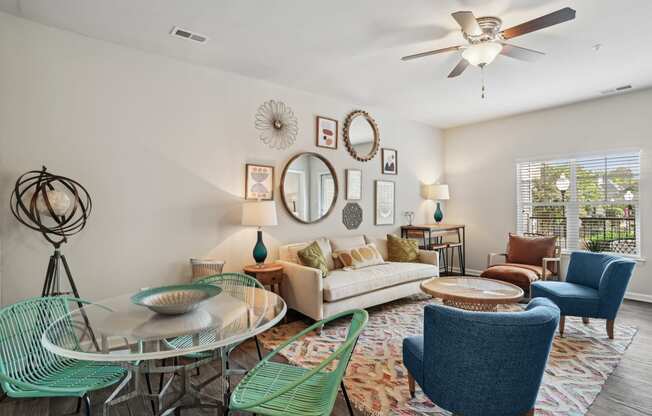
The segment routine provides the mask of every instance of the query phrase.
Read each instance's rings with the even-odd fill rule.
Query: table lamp
[[[263,242],[262,233],[262,227],[267,226],[277,226],[277,218],[275,201],[257,201],[255,202],[247,202],[243,204],[242,211],[242,225],[247,226],[254,226],[258,227],[256,244],[253,250],[253,257],[257,264],[261,267],[267,257],[267,250]]]
[[[434,219],[436,223],[440,223],[443,219],[443,213],[441,209],[440,202],[442,200],[449,200],[449,189],[448,185],[442,184],[431,184],[424,186],[423,192],[423,197],[426,199],[436,201],[436,209],[434,215]]]

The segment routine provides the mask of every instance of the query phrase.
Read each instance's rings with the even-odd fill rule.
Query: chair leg
[[[347,393],[345,386],[343,381],[341,381],[341,387],[345,401],[347,405],[347,407],[351,416],[354,416],[353,410]]]
[[[257,336],[254,337],[255,341],[256,347],[259,360],[262,360],[262,355],[261,350]]]
[[[524,416],[534,416],[534,408],[532,409],[527,412],[526,412]]]
[[[83,396],[83,400],[85,405],[85,412],[86,416],[91,416],[91,404],[90,397],[87,393]]]
[[[148,391],[149,395],[153,394],[151,383],[150,375],[149,373],[145,373],[145,377]],[[153,415],[156,415],[156,409],[154,400],[150,400],[150,403]]]
[[[563,316],[560,316],[559,325],[559,333],[562,338],[563,336],[565,325],[565,316],[561,315]]]
[[[82,402],[82,397],[78,397],[77,402],[75,413],[75,414],[79,414],[81,410]]]
[[[614,326],[615,320],[607,320],[606,325],[607,332],[609,339],[614,339]]]
[[[413,376],[408,372],[408,384],[410,396],[413,398],[415,397],[415,380]]]
[[[585,325],[588,325],[590,321],[588,317],[582,317],[582,320]]]

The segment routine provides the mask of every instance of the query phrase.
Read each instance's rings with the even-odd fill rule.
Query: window
[[[330,208],[334,198],[335,191],[335,187],[333,178],[331,174],[322,173],[324,174],[320,174],[320,186],[321,190],[320,195],[320,217],[326,214]]]
[[[591,157],[519,162],[517,166],[517,232],[557,236],[561,248],[569,250],[582,249],[611,252],[635,256],[640,255],[639,187],[640,178],[640,153],[611,154]]]

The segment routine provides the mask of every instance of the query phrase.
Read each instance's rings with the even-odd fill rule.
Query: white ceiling
[[[598,97],[601,90],[631,83],[635,89],[652,86],[651,22],[652,0],[549,0],[331,0],[327,1],[287,0],[0,0],[0,10],[43,23],[92,37],[301,89],[366,105],[388,108],[406,117],[441,127],[448,127]],[[566,6],[577,9],[576,20],[513,39],[512,44],[545,51],[548,55],[536,63],[523,62],[500,56],[486,70],[488,99],[480,99],[481,71],[471,67],[457,79],[447,79],[447,75],[459,59],[458,53],[433,56],[410,62],[400,62],[400,56],[463,43],[463,38],[450,14],[458,10],[473,10],[476,16],[495,15],[503,18],[503,28],[512,26]],[[171,37],[167,33],[176,25],[206,35],[211,39],[203,45]],[[591,47],[598,43],[604,45],[597,53]]]

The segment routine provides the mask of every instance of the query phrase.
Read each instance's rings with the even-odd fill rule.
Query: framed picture
[[[274,182],[274,167],[272,166],[251,164],[246,164],[245,191],[245,200],[273,200]]]
[[[395,222],[395,183],[391,181],[375,180],[375,225],[393,225]]]
[[[358,169],[346,169],[346,200],[361,200],[362,173],[362,171]]]
[[[338,122],[337,120],[320,116],[316,116],[316,146],[331,149],[337,149],[338,143]]]
[[[382,174],[386,174],[397,175],[398,166],[397,165],[397,150],[388,148],[382,148],[381,151]]]

